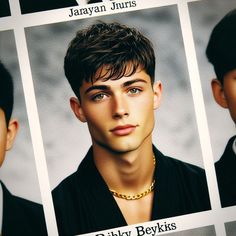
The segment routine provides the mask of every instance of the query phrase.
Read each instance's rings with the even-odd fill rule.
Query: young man
[[[206,51],[207,56],[210,62],[213,64],[217,78],[212,80],[211,84],[214,97],[216,102],[222,107],[228,109],[235,125],[236,123],[236,43],[236,10],[233,10],[224,17],[215,27],[212,32]],[[236,205],[236,176],[235,172],[236,162],[236,138],[235,136],[230,139],[220,160],[215,163],[216,171],[222,206],[224,207]]]
[[[13,236],[22,235],[26,235],[30,236],[35,235],[42,236],[47,235],[46,227],[42,208],[40,205],[13,195],[9,192],[4,184],[0,180],[0,235],[8,235]],[[12,147],[18,128],[18,121],[14,119],[10,119],[12,111],[13,105],[13,85],[11,76],[7,70],[0,61],[0,166],[2,165],[5,157],[5,153]]]
[[[153,48],[150,41],[135,29],[116,23],[107,24],[100,22],[86,29],[78,31],[76,37],[72,40],[65,56],[64,67],[66,76],[76,96],[70,99],[71,107],[76,117],[82,122],[87,122],[92,141],[92,146],[76,172],[67,178],[53,191],[53,195],[58,226],[60,235],[72,235],[91,232],[106,229],[168,217],[191,213],[210,209],[210,205],[204,171],[197,167],[165,156],[152,145],[152,133],[154,125],[154,110],[160,106],[162,87],[160,80],[154,83],[155,65],[155,57]]]

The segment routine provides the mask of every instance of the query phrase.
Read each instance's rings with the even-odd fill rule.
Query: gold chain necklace
[[[113,196],[127,200],[136,200],[142,198],[150,193],[154,190],[155,183],[155,179],[154,179],[148,189],[141,193],[139,193],[135,195],[128,195],[120,193],[117,192],[117,191],[109,189]],[[156,162],[154,154],[153,153],[153,157],[154,169],[155,169]]]

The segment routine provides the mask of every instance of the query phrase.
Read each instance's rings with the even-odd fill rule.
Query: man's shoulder
[[[46,225],[44,217],[43,209],[42,205],[34,202],[14,195],[8,190],[4,184],[2,184],[3,194],[3,231],[10,235],[14,235],[15,230],[18,232],[24,232],[24,235],[29,235],[36,230],[38,234],[34,235],[47,235],[46,230]]]
[[[96,168],[93,162],[93,160],[91,154],[91,150],[90,148],[87,154],[84,158],[79,165],[78,169],[60,182],[54,189],[52,192],[53,196],[54,197],[58,195],[61,195],[72,194],[72,192],[76,193],[80,192],[80,189],[87,189],[88,183],[92,181],[92,179],[96,178],[97,172]]]
[[[217,172],[219,171],[219,172],[225,168],[232,168],[232,164],[235,163],[236,161],[236,157],[235,159],[236,154],[233,151],[233,143],[236,138],[236,136],[234,136],[230,138],[228,142],[222,155],[219,160],[215,163],[215,167]],[[222,173],[223,175],[225,174],[223,173]],[[233,160],[233,163],[232,162]]]
[[[175,158],[164,155],[158,151],[159,167],[157,162],[156,178],[160,186],[158,187],[160,188],[169,195],[171,195],[171,192],[175,192],[175,199],[179,199],[184,208],[190,209],[183,214],[206,210],[210,209],[210,203],[208,190],[205,172],[201,167],[179,160]],[[165,187],[168,186],[168,188]]]
[[[197,196],[191,196],[192,199],[194,197],[199,198],[199,196],[203,196],[206,200],[206,208],[209,208],[209,197],[207,184],[205,172],[201,167],[191,164],[185,162],[172,157],[166,156],[160,153],[159,158],[160,161],[158,170],[158,162],[157,165],[156,177],[163,186],[170,185],[176,188],[179,193],[184,193],[184,196],[190,192]],[[196,201],[198,202],[198,198]]]
[[[233,143],[236,137],[236,136],[232,136],[234,137],[230,138],[227,144],[223,154],[221,157],[215,164],[216,175],[219,189],[221,201],[222,206],[225,207],[229,206],[236,205],[236,192],[234,187],[236,182],[235,166],[236,164],[236,155],[233,150]]]
[[[3,194],[3,203],[7,205],[7,207],[13,208],[24,209],[24,211],[28,211],[28,209],[31,213],[33,211],[37,212],[38,210],[42,210],[42,205],[39,204],[29,200],[13,195],[7,188],[4,184],[2,184]]]
[[[158,156],[162,166],[164,169],[168,169],[169,171],[173,171],[173,173],[175,173],[192,176],[195,177],[201,176],[205,176],[205,171],[200,167],[193,164],[191,164],[173,157],[167,156],[163,154],[159,151],[157,149]]]
[[[73,190],[75,186],[79,184],[80,180],[80,178],[78,178],[78,174],[79,172],[77,169],[76,171],[68,176],[64,179],[53,189],[52,194],[54,196],[59,194],[66,193],[64,194],[68,193],[68,190]]]
[[[171,167],[176,169],[180,171],[181,171],[195,175],[195,174],[197,175],[201,174],[200,175],[204,174],[205,171],[200,167],[193,164],[188,163],[184,161],[182,161],[178,159],[172,158],[174,157],[170,157],[166,156],[167,160],[166,160]]]

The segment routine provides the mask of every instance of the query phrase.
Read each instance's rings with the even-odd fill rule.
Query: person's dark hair
[[[65,74],[73,90],[77,97],[80,97],[79,90],[83,82],[84,81],[93,82],[99,79],[107,80],[112,79],[112,80],[119,79],[124,76],[130,76],[135,73],[137,69],[144,69],[146,73],[150,76],[152,84],[154,82],[155,66],[155,56],[152,44],[146,37],[134,28],[130,28],[124,25],[117,23],[108,23],[100,22],[85,29],[79,30],[74,38],[69,45],[64,61],[64,66]],[[108,68],[108,72],[104,75],[99,74],[97,69],[101,69],[105,64]]]
[[[12,112],[13,106],[13,83],[12,78],[10,74],[0,60],[0,107],[4,112],[6,120],[6,124],[8,125]]]
[[[216,75],[218,79],[223,83],[223,79],[225,74],[230,71],[236,68],[236,9],[228,13],[214,28],[211,34],[206,51],[207,59],[213,64]]]

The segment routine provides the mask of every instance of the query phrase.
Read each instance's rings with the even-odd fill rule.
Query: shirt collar
[[[232,148],[235,155],[236,155],[236,139],[235,137]]]

